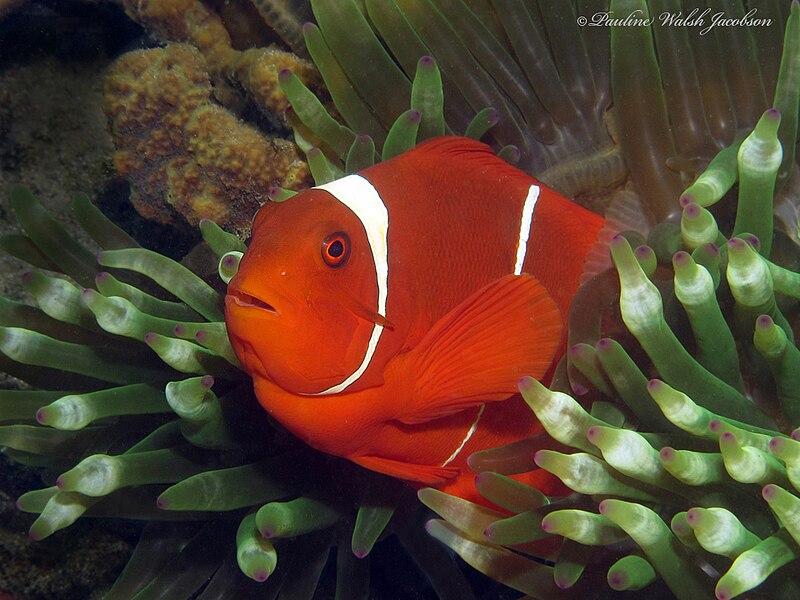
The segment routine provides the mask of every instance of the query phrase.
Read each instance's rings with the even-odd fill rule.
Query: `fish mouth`
[[[279,313],[274,306],[263,300],[239,290],[229,290],[227,296],[232,302],[238,306],[246,308],[255,308],[269,312],[278,315]]]

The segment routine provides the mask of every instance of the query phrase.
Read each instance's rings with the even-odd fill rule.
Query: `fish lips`
[[[260,298],[237,289],[229,289],[225,299],[226,303],[244,308],[261,310],[279,316],[280,312],[270,303]]]

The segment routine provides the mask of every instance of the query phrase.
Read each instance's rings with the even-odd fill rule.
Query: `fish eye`
[[[350,240],[346,233],[342,232],[336,232],[331,234],[323,241],[321,250],[323,259],[327,265],[335,268],[341,266],[347,261],[350,251]]]

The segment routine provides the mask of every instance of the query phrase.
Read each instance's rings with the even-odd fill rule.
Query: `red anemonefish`
[[[590,249],[594,246],[604,219],[575,204],[496,156],[489,146],[463,137],[436,138],[388,161],[303,192],[282,203],[268,203],[256,214],[251,242],[228,289],[224,311],[230,340],[240,361],[253,379],[256,395],[262,406],[291,432],[319,451],[344,457],[364,467],[411,482],[416,487],[431,486],[480,502],[466,458],[477,450],[506,444],[538,433],[542,428],[516,391],[520,376],[545,377],[563,352],[565,319]],[[546,494],[564,490],[555,478],[539,470],[528,479]]]

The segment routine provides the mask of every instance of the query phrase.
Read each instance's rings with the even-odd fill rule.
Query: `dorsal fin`
[[[432,157],[439,157],[445,160],[458,159],[459,164],[464,165],[466,169],[471,171],[483,168],[490,168],[495,172],[507,177],[529,177],[527,175],[498,156],[492,147],[484,143],[466,137],[452,136],[445,136],[431,139],[417,146],[410,151],[400,156],[411,157],[415,154],[426,154]]]

